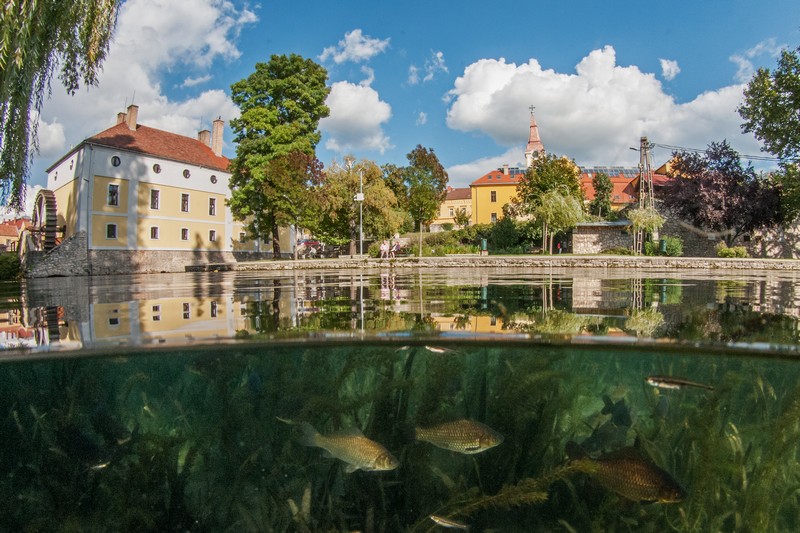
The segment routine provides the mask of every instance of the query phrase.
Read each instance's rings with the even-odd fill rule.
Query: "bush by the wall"
[[[4,253],[0,253],[0,280],[5,281],[18,279],[20,276],[20,270],[21,268],[19,256],[16,252],[8,252]]]
[[[720,242],[716,247],[716,252],[718,257],[723,258],[744,258],[749,257],[746,247],[740,246],[728,247],[725,242]]]

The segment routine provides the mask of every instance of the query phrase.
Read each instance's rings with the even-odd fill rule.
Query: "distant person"
[[[386,239],[381,243],[380,248],[380,258],[388,258],[389,256],[389,243]]]

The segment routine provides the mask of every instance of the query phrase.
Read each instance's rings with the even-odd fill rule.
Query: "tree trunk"
[[[281,257],[281,253],[279,235],[279,228],[277,224],[273,224],[272,229],[273,254],[273,259],[277,259]]]

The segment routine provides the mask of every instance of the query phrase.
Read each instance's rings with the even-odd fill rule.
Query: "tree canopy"
[[[607,217],[611,212],[611,194],[613,191],[613,185],[610,178],[607,174],[601,172],[594,175],[592,179],[592,184],[595,196],[589,205],[589,210],[590,214],[602,217]]]
[[[53,0],[22,1],[8,0],[0,11],[0,179],[3,189],[3,201],[7,198],[10,206],[19,209],[23,204],[32,151],[38,149],[37,124],[42,105],[50,93],[50,84],[53,73],[60,67],[59,77],[69,94],[73,94],[81,84],[96,85],[99,71],[106,56],[116,21],[120,0],[75,0],[68,2]]]
[[[800,156],[800,61],[800,48],[793,51],[785,50],[781,52],[777,68],[772,72],[768,69],[760,68],[752,78],[744,92],[744,102],[738,109],[739,114],[746,121],[741,125],[744,132],[751,132],[764,143],[764,149],[783,160],[798,160]]]
[[[730,231],[725,240],[730,247],[737,237],[750,231],[772,227],[781,223],[783,219],[779,188],[767,178],[757,176],[751,165],[743,166],[738,153],[724,141],[720,143],[712,143],[704,153],[674,152],[672,164],[671,179],[664,187],[663,202],[666,207],[674,211],[682,218],[701,228],[719,232]]]
[[[246,227],[251,237],[265,239],[271,235],[276,237],[279,225],[304,223],[304,208],[309,202],[307,191],[310,184],[319,181],[317,177],[321,168],[314,160],[315,149],[321,137],[318,127],[319,121],[330,113],[325,101],[330,90],[326,85],[327,71],[313,61],[294,54],[289,55],[273,55],[268,63],[257,63],[254,73],[232,85],[232,100],[240,107],[240,117],[230,122],[237,145],[236,157],[231,161],[231,196],[229,203],[233,216],[238,220],[248,221]],[[279,240],[275,238],[273,242],[273,253],[277,256],[280,252]],[[306,158],[299,158],[298,154],[303,154]]]
[[[359,204],[353,198],[359,191],[363,179],[363,228],[365,234],[378,238],[389,237],[398,231],[404,219],[404,215],[391,188],[385,182],[381,168],[371,161],[359,161],[351,170],[335,165],[328,169],[319,196],[319,208],[320,218],[316,226],[312,228],[315,234],[331,242],[350,242],[350,254],[354,254],[356,250],[355,244],[358,239],[359,221]]]
[[[407,209],[416,223],[423,224],[428,224],[435,218],[441,203],[445,200],[448,176],[433,150],[417,145],[407,156],[410,164],[402,170],[403,179],[407,192]]]
[[[516,214],[530,214],[538,208],[545,193],[555,190],[560,191],[561,196],[571,196],[575,198],[582,204],[584,198],[583,191],[580,185],[580,169],[573,161],[565,157],[558,157],[550,153],[548,156],[535,159],[533,163],[528,169],[517,187],[517,195],[514,201]]]

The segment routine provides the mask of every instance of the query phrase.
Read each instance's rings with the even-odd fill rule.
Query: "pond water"
[[[467,527],[472,531],[797,531],[800,526],[800,363],[797,359],[800,300],[794,273],[758,272],[489,269],[407,269],[196,274],[43,280],[2,288],[5,348],[0,354],[0,531],[433,531]]]

